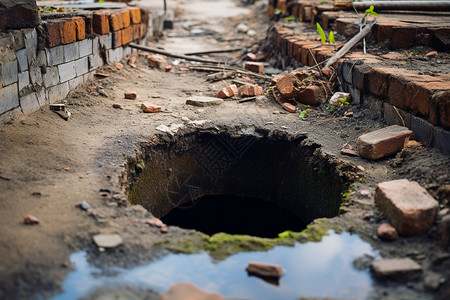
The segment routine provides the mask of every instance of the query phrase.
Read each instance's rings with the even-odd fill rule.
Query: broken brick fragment
[[[311,85],[298,92],[295,92],[294,95],[295,101],[300,103],[310,105],[314,105],[312,106],[318,105],[324,102],[326,98],[322,88],[318,86],[312,85]]]
[[[264,71],[264,64],[261,62],[245,62],[244,67],[247,70],[256,73],[263,73]]]
[[[236,85],[233,84],[233,85],[228,86],[219,91],[216,96],[218,98],[231,98],[231,97],[239,95],[239,91]]]
[[[257,57],[256,54],[252,53],[247,53],[246,56],[248,59],[254,62],[257,61]]]
[[[39,220],[35,217],[31,215],[30,216],[29,214],[25,216],[24,220],[24,224],[31,225],[39,224]]]
[[[160,112],[162,108],[160,107],[162,106],[155,105],[148,102],[145,102],[141,104],[141,108],[144,112],[149,113],[151,113]]]
[[[261,95],[265,95],[264,94],[263,88],[258,85],[252,85],[248,84],[239,88],[239,93],[241,97],[249,97]]]
[[[296,111],[296,107],[293,105],[289,103],[283,103],[282,106],[282,108],[291,113],[297,112]]]
[[[167,61],[163,56],[156,54],[155,55],[151,54],[152,55],[148,55],[147,58],[149,66],[154,68],[161,69],[165,66],[167,65]]]
[[[277,79],[276,86],[281,95],[282,99],[288,100],[292,98],[293,97],[294,87],[296,81],[294,77],[289,73],[282,76],[283,77]]]
[[[378,226],[377,231],[377,235],[380,239],[385,240],[396,240],[398,239],[398,235],[397,231],[391,224],[387,223],[382,223]]]
[[[124,95],[125,99],[129,99],[134,100],[137,98],[137,94],[134,92],[125,92]]]
[[[169,72],[173,70],[173,66],[171,65],[166,65],[164,68],[166,72]]]

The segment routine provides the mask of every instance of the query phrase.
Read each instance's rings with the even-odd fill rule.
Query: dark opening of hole
[[[202,197],[195,201],[196,204],[183,207],[174,208],[161,219],[164,223],[190,229],[194,229],[210,235],[221,232],[232,234],[244,234],[261,237],[269,238],[273,238],[285,230],[300,231],[305,228],[305,224],[291,212],[279,206],[274,203],[255,198],[246,198],[237,196],[227,195],[213,196],[210,195]]]

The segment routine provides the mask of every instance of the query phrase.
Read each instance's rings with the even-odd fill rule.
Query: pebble
[[[125,92],[124,95],[125,99],[135,100],[137,98],[137,94],[134,92]]]
[[[110,248],[114,248],[119,246],[123,244],[123,240],[121,236],[117,234],[98,234],[92,237],[97,247]]]
[[[122,105],[118,103],[114,103],[113,105],[113,109],[114,108],[122,109]]]
[[[82,202],[77,205],[77,206],[86,211],[92,207],[85,201],[82,201]]]
[[[441,274],[433,272],[430,272],[424,279],[424,287],[429,290],[434,291],[436,291],[440,286],[443,282]]]
[[[24,224],[31,225],[39,224],[39,222],[38,218],[37,218],[33,216],[28,214],[28,215],[25,216],[24,220]]]
[[[380,239],[385,240],[393,241],[398,239],[398,234],[396,230],[391,224],[387,223],[383,223],[379,225],[377,231],[377,235]]]

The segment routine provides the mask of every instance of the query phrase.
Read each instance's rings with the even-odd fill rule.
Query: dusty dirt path
[[[110,77],[99,79],[72,92],[65,102],[73,116],[67,122],[46,107],[30,115],[12,120],[0,127],[0,224],[2,231],[0,238],[0,299],[29,298],[33,295],[46,298],[60,291],[60,283],[70,269],[69,255],[77,250],[93,248],[91,237],[97,233],[120,233],[124,240],[124,248],[112,261],[125,257],[123,265],[133,265],[137,259],[152,259],[158,255],[159,249],[151,247],[155,241],[167,238],[158,231],[139,223],[139,218],[147,213],[110,204],[126,199],[118,179],[129,157],[134,156],[136,143],[152,136],[157,132],[155,128],[162,124],[183,123],[182,118],[193,120],[210,120],[216,124],[251,126],[283,130],[290,132],[308,132],[310,138],[321,144],[324,151],[363,167],[367,184],[358,183],[356,187],[372,189],[378,181],[399,177],[386,162],[370,163],[359,158],[348,158],[338,154],[341,147],[347,140],[353,144],[359,134],[383,126],[368,110],[351,108],[361,116],[350,120],[326,122],[321,125],[313,124],[330,117],[317,110],[305,121],[299,119],[297,115],[283,113],[278,104],[270,100],[239,104],[235,101],[226,101],[220,106],[201,108],[185,105],[186,98],[193,95],[214,96],[220,88],[225,87],[226,82],[210,83],[205,80],[206,74],[189,71],[180,71],[179,67],[189,67],[188,63],[177,66],[170,73],[148,68],[145,56],[139,56],[136,69],[126,65],[121,71],[113,66],[104,68],[103,72],[111,73]],[[359,218],[356,224],[361,223],[365,212],[372,210],[372,200],[364,200],[362,204],[350,205],[348,219]],[[144,114],[139,107],[144,100],[163,107],[162,113]],[[435,150],[429,150],[427,158],[417,163],[426,168],[429,161],[445,161]],[[40,219],[39,225],[30,226],[22,224],[25,214],[31,214]],[[160,43],[175,51],[184,40],[169,40]],[[75,206],[82,201],[87,201],[96,212],[90,214]],[[138,96],[137,100],[126,100],[123,96],[124,91],[135,91]],[[97,93],[98,87],[103,87],[106,97]],[[112,191],[105,197],[101,195],[100,189]],[[236,23],[227,23],[228,30],[232,31]],[[120,103],[124,109],[113,108],[114,103]],[[421,177],[426,184],[434,179]],[[249,47],[253,44],[251,40],[243,43]],[[208,44],[208,38],[202,38],[202,43]],[[178,230],[168,235],[177,236]],[[139,253],[141,249],[152,250]],[[213,47],[225,46],[219,43]],[[391,248],[385,251],[399,251]],[[199,42],[194,40],[189,42],[195,44]]]

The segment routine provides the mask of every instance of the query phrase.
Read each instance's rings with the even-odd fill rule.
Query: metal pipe
[[[450,12],[450,1],[367,1],[363,2],[354,2],[353,4],[357,10],[363,10],[368,9],[373,4],[375,11],[388,10],[401,10],[424,11],[435,11]]]

